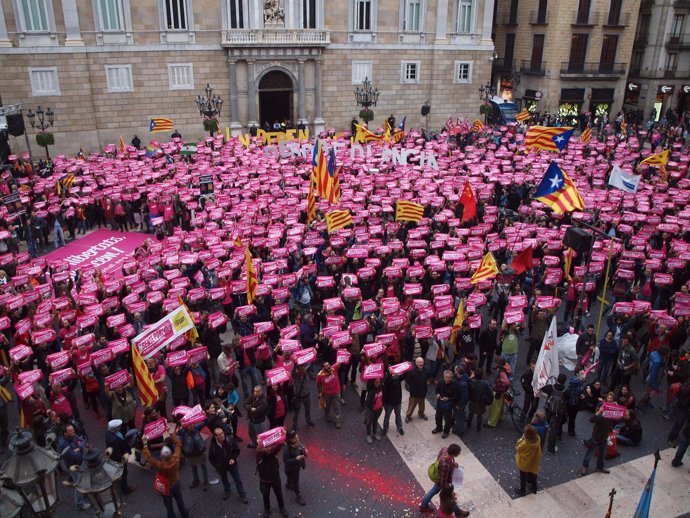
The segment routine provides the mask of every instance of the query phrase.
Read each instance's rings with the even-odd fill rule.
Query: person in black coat
[[[401,383],[405,377],[406,373],[400,376],[387,372],[383,384],[383,401],[384,405],[383,434],[387,434],[391,414],[395,412],[395,423],[399,434],[404,435],[403,425],[401,415],[402,390]]]
[[[123,464],[123,473],[120,482],[121,492],[126,495],[131,493],[137,489],[135,485],[130,486],[127,479],[128,473],[128,464],[126,456],[130,453],[131,449],[121,431],[122,420],[116,419],[108,422],[108,427],[105,438],[106,447],[110,450],[109,459]]]
[[[492,373],[491,367],[493,360],[494,353],[497,347],[498,331],[497,320],[492,318],[487,327],[480,332],[478,339],[480,356],[477,368],[481,369],[485,366],[487,376]]]
[[[239,495],[244,504],[248,504],[249,501],[243,486],[237,462],[237,459],[240,453],[240,449],[237,443],[231,435],[226,435],[221,427],[217,427],[213,431],[214,438],[210,442],[208,455],[209,461],[214,467],[218,473],[224,488],[223,500],[227,500],[231,493],[231,488],[228,477],[228,472],[232,477]]]
[[[425,414],[425,400],[427,392],[427,373],[424,367],[424,359],[420,357],[415,360],[415,367],[408,373],[407,382],[409,389],[409,396],[408,407],[406,413],[405,422],[409,422],[416,407],[419,406],[418,413],[419,417],[425,420],[429,420]]]
[[[442,438],[448,438],[452,424],[452,411],[457,399],[457,393],[456,386],[453,381],[453,373],[447,369],[443,375],[443,382],[438,384],[436,388],[436,411],[435,418],[436,426],[432,432],[434,434],[442,432]]]
[[[295,430],[290,430],[287,434],[287,440],[283,451],[284,468],[287,479],[286,488],[294,491],[296,495],[296,502],[302,506],[306,505],[300,490],[299,481],[300,471],[306,468],[306,461],[307,451]]]
[[[257,447],[257,469],[260,484],[259,487],[263,498],[264,510],[263,517],[268,518],[270,515],[270,491],[273,490],[277,500],[280,514],[285,518],[289,516],[288,512],[285,508],[281,485],[279,466],[277,455],[280,451],[282,446],[278,443],[266,447],[262,446]]]

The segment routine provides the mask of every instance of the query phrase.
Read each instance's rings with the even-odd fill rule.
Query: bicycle
[[[523,409],[516,403],[516,398],[521,394],[512,387],[510,387],[504,395],[504,403],[506,406],[507,413],[510,414],[512,423],[517,431],[522,434],[527,423],[527,417]]]

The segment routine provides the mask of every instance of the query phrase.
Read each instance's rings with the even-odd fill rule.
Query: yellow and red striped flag
[[[528,121],[531,117],[531,116],[530,112],[526,109],[524,109],[516,115],[516,120],[519,122],[523,122]]]
[[[120,136],[119,139],[118,151],[121,153],[124,153],[126,149],[125,141],[124,140],[122,136]]]
[[[644,164],[660,169],[661,173],[665,177],[669,176],[666,170],[666,166],[668,162],[669,150],[668,148],[662,152],[652,155],[641,161],[638,166]]]
[[[248,245],[245,249],[246,277],[247,289],[247,298],[248,304],[252,304],[255,299],[258,286],[258,277],[253,265],[252,259]]]
[[[172,131],[174,128],[174,123],[171,119],[163,118],[151,118],[149,130],[151,132],[157,132]]]
[[[362,125],[355,125],[357,129],[354,139],[355,143],[362,142],[377,141],[381,141],[386,140],[384,135],[377,135],[373,133]]]
[[[159,395],[152,374],[150,373],[138,347],[135,343],[131,345],[132,363],[135,378],[139,392],[142,406],[149,407],[154,405],[158,399]]]
[[[557,153],[564,149],[574,130],[572,127],[549,127],[536,125],[529,128],[526,134],[525,143],[528,149],[539,149],[547,151],[552,151]]]
[[[396,208],[395,221],[411,221],[419,223],[423,216],[424,212],[424,206],[414,202],[403,200],[398,200],[396,204]]]
[[[352,224],[352,218],[348,210],[335,210],[330,212],[325,215],[327,225],[327,229],[329,234],[335,231],[345,227]]]
[[[570,247],[565,251],[564,262],[564,276],[567,281],[571,281],[572,277],[570,274],[571,269],[575,251]]]
[[[627,137],[627,124],[625,120],[625,117],[622,118],[620,128],[621,129],[621,133],[622,133],[624,137]]]
[[[465,320],[465,314],[464,301],[465,300],[461,299],[459,304],[453,324],[451,334],[450,340],[451,344],[455,344],[458,331],[461,329],[462,324]]]
[[[587,144],[590,142],[592,134],[591,123],[592,122],[589,122],[580,137],[580,141],[585,144]]]
[[[496,276],[499,271],[495,260],[491,252],[488,252],[484,257],[481,262],[479,266],[473,275],[471,279],[471,283],[475,284],[480,281],[490,279]]]
[[[472,132],[479,132],[484,129],[484,125],[479,119],[475,119],[471,129]]]
[[[310,182],[309,193],[307,199],[307,224],[309,224],[316,219],[316,201],[315,197],[316,181],[315,172],[313,169],[310,178]]]

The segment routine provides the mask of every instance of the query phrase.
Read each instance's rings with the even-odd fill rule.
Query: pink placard
[[[399,376],[413,369],[412,363],[408,361],[394,365],[392,365],[388,368],[391,374]]]
[[[115,390],[128,384],[130,380],[130,376],[128,371],[125,368],[119,371],[106,377],[105,380],[106,386],[111,390]]]
[[[281,351],[286,352],[292,352],[300,350],[301,348],[300,342],[298,340],[286,339],[280,339],[278,345]]]
[[[382,379],[384,376],[384,365],[381,363],[374,363],[365,366],[361,376],[362,380],[367,381],[377,379]]]
[[[620,420],[624,418],[626,407],[624,406],[613,403],[603,402],[603,417],[614,420]]]
[[[276,445],[281,444],[286,441],[286,429],[283,427],[277,427],[257,435],[257,440],[260,447],[265,448]]]
[[[298,365],[303,365],[312,362],[316,359],[317,354],[315,349],[316,348],[312,347],[307,349],[296,351],[293,354],[294,361]]]
[[[166,359],[166,363],[168,367],[172,368],[178,366],[185,365],[189,362],[189,358],[186,350],[179,351],[174,351],[167,354]]]
[[[76,377],[75,371],[71,368],[66,368],[54,372],[49,375],[49,381],[52,385],[52,383],[61,383],[68,380]]]
[[[18,373],[18,379],[21,384],[32,384],[37,381],[41,380],[43,377],[43,372],[39,369],[36,369],[28,371]]]
[[[168,428],[166,419],[162,417],[155,421],[148,423],[144,426],[144,435],[148,441],[162,436],[167,432]]]
[[[112,349],[106,348],[91,353],[90,359],[93,366],[96,367],[104,363],[109,362],[115,359],[115,355]]]
[[[69,363],[69,351],[61,351],[59,352],[50,354],[46,357],[46,361],[54,371],[62,368]]]
[[[21,344],[14,347],[9,350],[10,358],[16,363],[18,363],[25,358],[31,356],[33,352],[31,348],[25,344]]]
[[[208,355],[207,351],[207,347],[202,346],[191,350],[187,351],[189,363],[198,363],[202,362],[206,360]]]
[[[348,350],[344,349],[339,349],[336,354],[336,363],[343,365],[348,365],[350,362],[352,356],[350,352]]]
[[[206,414],[201,405],[197,404],[184,414],[181,420],[182,426],[190,426],[198,424],[202,422],[206,419]]]
[[[382,343],[378,342],[373,342],[375,343],[365,344],[364,349],[365,355],[370,358],[374,358],[382,354],[386,351],[386,345]]]
[[[267,381],[269,385],[277,385],[286,382],[290,380],[290,376],[288,372],[283,366],[272,369],[266,371],[266,375]]]

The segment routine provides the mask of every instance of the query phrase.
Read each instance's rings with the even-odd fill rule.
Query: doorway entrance
[[[286,122],[288,126],[294,124],[292,115],[293,111],[293,84],[291,79],[286,73],[274,70],[267,73],[260,81],[259,86],[260,124],[264,127],[268,124],[273,130],[273,124],[278,123]]]

